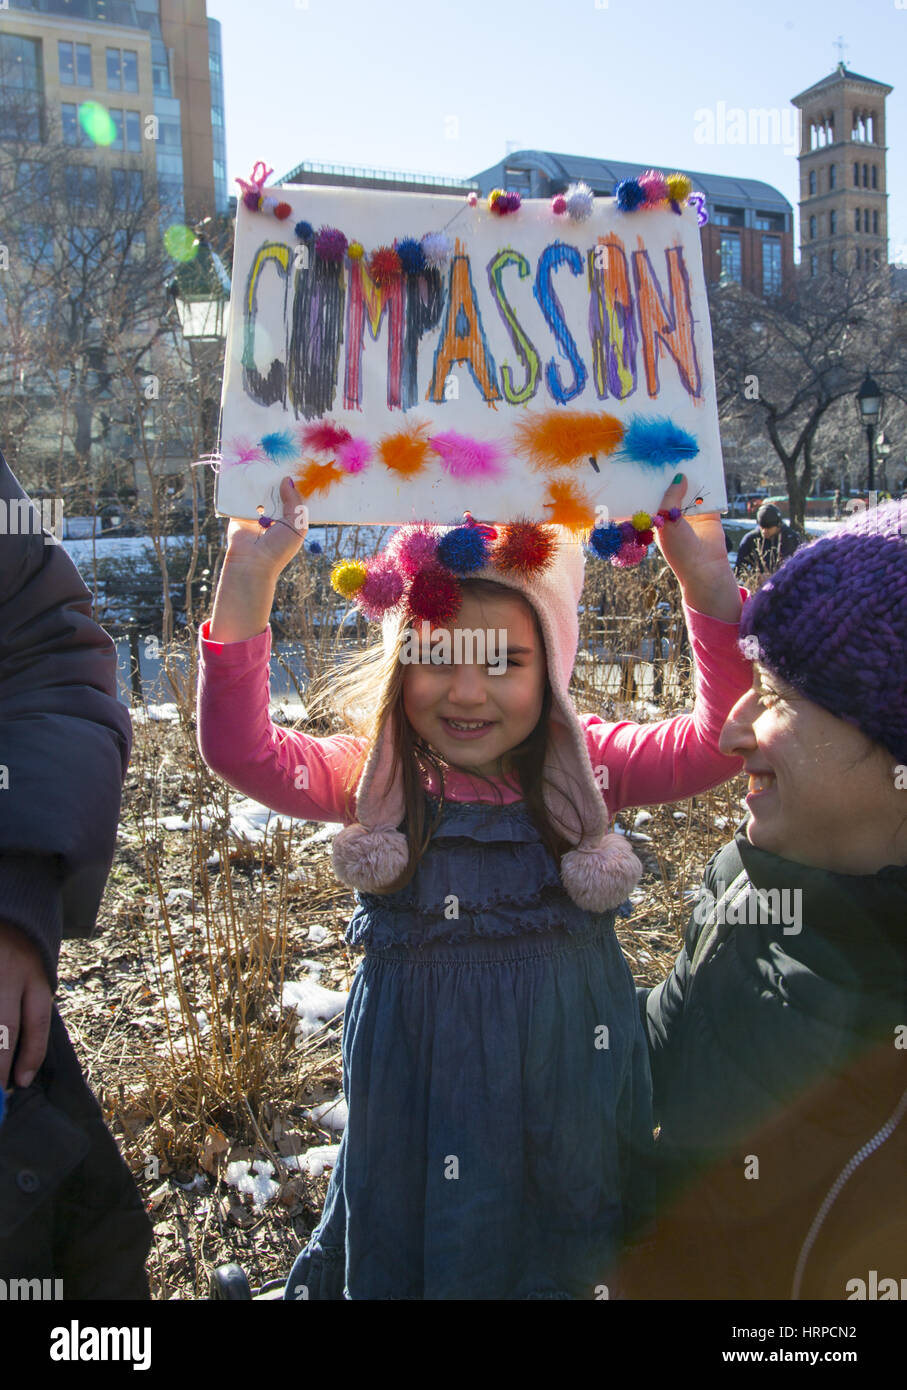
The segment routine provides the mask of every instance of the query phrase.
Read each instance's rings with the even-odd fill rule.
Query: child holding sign
[[[651,1080],[632,979],[614,934],[614,915],[642,873],[625,839],[607,830],[620,807],[680,800],[727,780],[742,764],[717,750],[726,714],[749,686],[749,668],[736,642],[741,601],[717,518],[691,523],[667,509],[657,542],[682,585],[688,631],[698,670],[695,710],[648,726],[578,715],[569,696],[584,570],[582,545],[563,529],[524,521],[500,527],[405,525],[396,531],[357,601],[368,617],[382,617],[383,641],[373,657],[371,736],[317,738],[274,727],[268,716],[269,618],[277,577],[302,545],[299,496],[289,478],[282,483],[283,520],[262,532],[257,522],[233,519],[213,613],[200,632],[199,745],[207,763],[234,786],[279,811],[307,820],[347,822],[333,843],[337,877],[358,891],[346,941],[365,950],[346,1005],[342,1078],[349,1114],[321,1221],[290,1273],[285,1298],[523,1299],[601,1297],[618,1247],[650,1213]],[[462,633],[502,642],[494,654],[463,660]],[[679,476],[662,500],[664,509],[678,508],[687,484]],[[344,588],[351,566],[341,566],[334,587]]]

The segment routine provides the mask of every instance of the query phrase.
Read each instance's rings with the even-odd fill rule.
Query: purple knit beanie
[[[741,649],[820,706],[860,728],[870,738],[885,746],[901,764],[907,764],[907,501],[863,509],[841,527],[798,549],[744,605],[740,623]]]

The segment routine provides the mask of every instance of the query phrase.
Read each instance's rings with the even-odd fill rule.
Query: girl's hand
[[[707,615],[729,622],[738,621],[742,606],[737,583],[730,566],[723,528],[717,512],[689,514],[656,530],[656,543],[679,581],[687,605]],[[681,507],[688,485],[685,475],[679,474],[680,481],[672,483],[661,500],[660,509]]]
[[[230,519],[227,531],[227,561],[256,569],[262,569],[276,578],[298,552],[308,531],[308,510],[292,478],[286,477],[281,481],[280,492],[283,513],[280,518],[275,517],[270,526],[264,529],[258,521],[236,518]]]

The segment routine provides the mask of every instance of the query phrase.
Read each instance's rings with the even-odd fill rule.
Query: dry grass
[[[149,1269],[155,1299],[205,1297],[210,1268],[235,1258],[255,1283],[285,1275],[320,1214],[329,1175],[309,1177],[283,1162],[287,1156],[335,1138],[304,1113],[341,1090],[339,1018],[296,1047],[295,1016],[281,1006],[282,984],[320,966],[319,983],[334,990],[348,990],[357,962],[342,939],[354,899],[330,872],[329,844],[301,845],[320,825],[294,822],[289,830],[271,827],[262,841],[243,840],[229,831],[231,790],[210,774],[198,754],[194,730],[192,665],[162,696],[178,695],[179,721],[160,722],[135,709],[135,744],[123,800],[120,840],[99,919],[100,941],[66,943],[61,956],[60,1007],[92,1086],[148,1203],[156,1231]],[[618,935],[638,983],[656,983],[670,970],[705,861],[729,838],[741,815],[742,779],[679,806],[655,807],[642,828],[652,843],[634,842],[646,870],[632,918],[618,920]],[[577,707],[611,718],[653,718],[630,702],[648,689],[653,671],[638,671],[631,660],[602,663],[601,641],[612,654],[636,652],[648,637],[668,635],[674,651],[682,623],[674,579],[668,571],[647,581],[592,560],[588,572],[575,691]],[[278,1198],[257,1211],[222,1179],[226,1163],[243,1157],[270,1160],[280,1190]],[[681,654],[659,664],[668,714],[691,703],[690,657]],[[312,589],[299,602],[303,650],[315,651],[316,635],[305,630]],[[660,634],[654,628],[653,608],[659,598],[671,605]],[[307,938],[314,922],[326,930],[322,941]],[[184,819],[186,830],[166,828],[170,816]],[[601,597],[609,617],[603,627],[596,611]],[[638,813],[630,810],[619,819],[629,829]],[[322,634],[319,661],[332,660]]]

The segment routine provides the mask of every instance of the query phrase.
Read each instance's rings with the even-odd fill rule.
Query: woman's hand
[[[308,531],[308,511],[292,477],[284,477],[280,486],[282,516],[274,519],[269,527],[264,528],[256,521],[231,517],[227,530],[227,554],[224,561],[267,571],[276,578],[298,552]]]
[[[680,583],[684,599],[688,606],[700,612],[727,622],[738,622],[742,607],[737,582],[730,567],[723,529],[718,512],[688,514],[673,523],[668,521],[655,533],[658,546]],[[678,474],[680,481],[672,483],[661,501],[660,510],[681,506],[688,484],[685,475]]]

